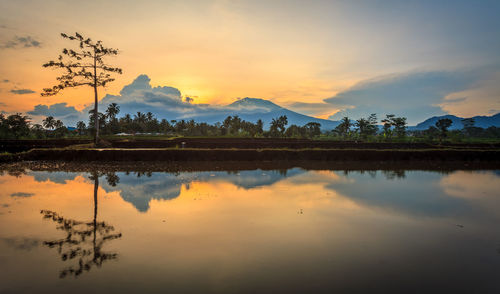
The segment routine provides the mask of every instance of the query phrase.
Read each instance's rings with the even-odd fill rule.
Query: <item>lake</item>
[[[500,170],[453,170],[444,172],[413,170],[310,170],[291,168],[276,170],[261,170],[146,172],[53,172],[46,171],[4,172],[0,179],[0,293],[339,293],[500,293]]]

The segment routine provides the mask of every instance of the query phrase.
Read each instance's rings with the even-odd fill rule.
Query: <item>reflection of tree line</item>
[[[402,179],[406,178],[406,171],[404,170],[380,170],[387,180]],[[343,170],[343,174],[346,176],[353,172],[362,174],[362,175],[366,173],[367,174],[372,178],[376,178],[378,171],[376,170]],[[439,172],[442,173],[447,173],[445,172]]]
[[[48,210],[41,210],[44,219],[50,219],[58,224],[57,229],[66,232],[66,237],[61,239],[45,241],[43,244],[51,248],[56,248],[63,261],[68,261],[77,260],[77,263],[60,271],[60,279],[70,275],[77,277],[83,273],[91,270],[95,266],[100,268],[105,261],[117,259],[118,254],[111,252],[102,252],[103,245],[109,241],[121,238],[123,234],[114,232],[115,230],[113,226],[108,224],[103,221],[97,222],[98,208],[98,202],[99,172],[93,172],[89,179],[94,180],[94,212],[92,221],[79,221],[63,217],[56,212]],[[120,179],[113,173],[109,173],[105,175],[107,182],[112,186],[116,186]]]

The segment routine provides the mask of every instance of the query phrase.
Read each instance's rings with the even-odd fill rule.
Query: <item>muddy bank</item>
[[[438,162],[455,161],[474,162],[472,161],[490,162],[496,164],[500,163],[500,150],[476,150],[454,149],[427,149],[409,150],[405,149],[397,150],[390,149],[384,150],[361,149],[241,149],[35,149],[28,152],[1,157],[0,162],[25,161],[66,161],[85,162],[98,161],[105,162],[114,161],[118,162],[123,161],[220,161],[342,161],[434,161]]]
[[[262,161],[167,161],[143,161],[133,162],[127,161],[115,162],[49,161],[20,161],[0,164],[0,172],[6,172],[13,175],[21,175],[29,171],[70,172],[91,172],[98,171],[103,173],[114,172],[180,172],[223,171],[262,170],[279,170],[284,172],[292,168],[301,168],[307,170],[333,170],[349,172],[354,171],[373,171],[380,170],[392,172],[397,175],[404,171],[417,170],[434,171],[448,173],[457,170],[483,170],[500,169],[500,164],[492,162],[484,162],[476,161],[472,162],[456,161],[373,161]]]
[[[458,149],[500,149],[500,144],[456,144],[444,143],[440,145],[425,143],[409,143],[383,142],[375,143],[348,141],[313,140],[301,139],[273,138],[186,138],[164,139],[106,139],[109,147],[116,148],[138,149],[143,148],[182,148],[215,149],[297,149],[317,148],[322,149],[445,149],[449,148]],[[0,140],[0,152],[8,152],[13,153],[24,152],[33,149],[63,148],[74,145],[91,144],[92,140],[68,139],[52,139],[48,140]]]
[[[74,145],[87,144],[92,143],[92,140],[72,139],[58,139],[36,140],[38,139],[30,140],[8,140],[4,139],[0,141],[0,152],[4,152],[15,153],[24,152],[32,149],[41,148],[62,148]]]

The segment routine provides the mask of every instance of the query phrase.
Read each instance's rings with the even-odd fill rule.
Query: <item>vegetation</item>
[[[99,128],[99,133],[109,137],[120,135],[137,135],[150,138],[156,138],[160,135],[171,137],[234,137],[257,138],[286,138],[373,142],[497,142],[500,137],[500,128],[492,127],[485,129],[476,127],[473,119],[464,119],[463,123],[464,127],[460,130],[450,130],[453,121],[446,119],[442,119],[426,130],[408,130],[406,118],[389,114],[378,123],[377,118],[375,114],[354,121],[345,116],[334,130],[322,132],[320,123],[310,122],[302,126],[294,125],[288,125],[288,118],[284,115],[271,120],[268,130],[260,119],[255,123],[243,120],[238,116],[229,116],[221,122],[213,124],[195,121],[158,119],[151,112],[145,113],[126,114],[120,117],[120,106],[112,102],[103,113],[98,112]],[[46,117],[41,124],[32,124],[30,118],[19,113],[6,116],[0,113],[0,139],[36,139],[59,138],[89,138],[94,134],[95,118],[95,113],[92,109],[89,113],[89,119],[87,123],[80,121],[76,124],[76,128],[68,128],[60,121],[51,116]]]
[[[98,87],[104,87],[109,83],[115,80],[110,73],[122,74],[122,69],[110,66],[104,62],[104,57],[119,54],[117,49],[104,47],[101,41],[94,42],[89,38],[85,38],[80,34],[76,32],[74,36],[61,33],[61,37],[77,42],[80,46],[76,50],[64,48],[56,61],[50,61],[44,64],[43,67],[52,67],[64,69],[65,73],[58,77],[59,84],[52,87],[43,89],[42,96],[50,96],[58,94],[62,89],[83,86],[91,86],[94,90],[94,116],[98,115]],[[98,144],[99,132],[99,126],[100,120],[98,119],[92,122],[95,143]]]

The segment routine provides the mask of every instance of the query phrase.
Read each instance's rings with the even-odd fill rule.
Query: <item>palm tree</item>
[[[54,128],[57,129],[64,127],[64,125],[62,121],[60,120],[56,120],[54,123]]]
[[[115,119],[117,114],[120,112],[120,106],[116,103],[112,103],[110,104],[109,104],[107,109],[106,112],[106,116],[110,121]]]
[[[139,123],[144,123],[146,119],[146,115],[145,114],[141,112],[137,112],[136,116],[135,114],[134,116],[134,120]]]
[[[344,137],[344,138],[347,137],[352,126],[350,119],[348,117],[344,117],[341,121],[341,122],[335,129],[336,132],[340,135]]]
[[[44,127],[51,130],[55,128],[55,120],[53,116],[47,116],[42,122]]]

